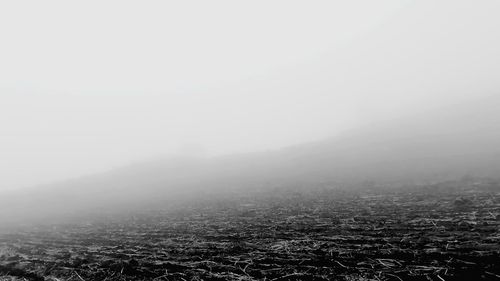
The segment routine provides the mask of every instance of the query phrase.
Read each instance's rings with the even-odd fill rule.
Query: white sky
[[[500,85],[500,1],[411,1],[397,0],[375,1],[257,1],[21,1],[0,1],[0,189],[24,187],[106,170],[114,167],[179,151],[204,151],[210,155],[271,149],[331,136],[354,127],[459,100],[496,93]]]

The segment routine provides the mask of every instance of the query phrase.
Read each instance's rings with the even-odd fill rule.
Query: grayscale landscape
[[[71,2],[52,1],[0,4],[0,280],[88,281],[93,280],[283,280],[401,281],[500,280],[500,67],[499,4],[495,1],[351,1],[251,1],[147,1]]]

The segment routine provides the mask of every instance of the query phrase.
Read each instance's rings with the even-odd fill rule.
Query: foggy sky
[[[214,155],[273,149],[336,135],[353,128],[388,119],[486,95],[496,94],[500,88],[500,32],[500,2],[496,1],[393,1],[89,1],[79,2],[57,1],[10,1],[0,3],[0,189],[24,187],[101,171],[142,160],[178,153],[201,155]]]

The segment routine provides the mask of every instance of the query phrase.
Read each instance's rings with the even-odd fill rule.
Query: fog
[[[498,135],[500,75],[499,2],[495,1],[393,1],[250,1],[151,1],[144,3],[129,1],[87,1],[79,3],[62,1],[0,3],[0,191],[4,192],[3,204],[12,208],[10,213],[91,209],[104,206],[126,206],[189,196],[187,190],[209,194],[210,190],[251,189],[264,186],[313,185],[336,182],[415,182],[454,178],[469,174],[494,177],[498,172]]]
[[[105,171],[136,162],[177,154],[208,156],[270,150],[322,139],[374,123],[486,95],[497,94],[499,69],[498,2],[432,1],[318,1],[313,4],[302,1],[254,1],[246,3],[230,1],[190,1],[174,2],[152,1],[145,4],[132,1],[87,1],[83,3],[69,3],[65,1],[23,2],[1,3],[0,12],[0,121],[1,189],[17,189]]]

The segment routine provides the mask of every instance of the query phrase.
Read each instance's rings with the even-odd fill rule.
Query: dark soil
[[[500,190],[497,185],[482,183],[462,185],[458,182],[399,188],[374,188],[363,190],[316,188],[307,192],[286,190],[266,191],[228,199],[209,200],[172,211],[143,212],[132,215],[91,220],[76,223],[34,227],[0,235],[0,280],[276,280],[500,280]]]

